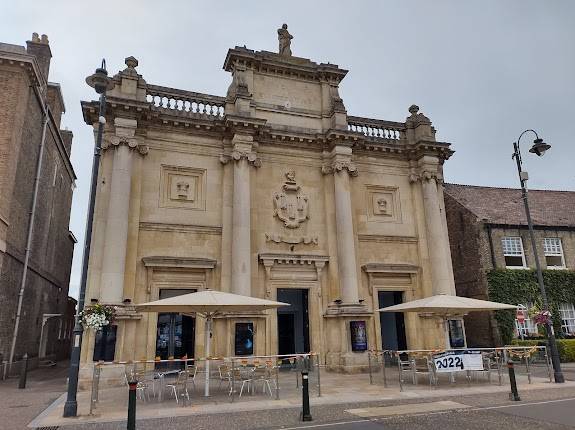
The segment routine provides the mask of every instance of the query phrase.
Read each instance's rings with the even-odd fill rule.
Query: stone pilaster
[[[128,218],[131,186],[132,166],[133,157],[136,151],[142,154],[147,154],[147,147],[140,145],[135,136],[137,121],[130,119],[116,118],[114,122],[115,128],[115,135],[101,145],[103,149],[114,148],[112,171],[111,175],[109,204],[106,220],[106,229],[104,241],[104,253],[102,267],[100,293],[100,299],[101,303],[121,304],[123,300],[123,286],[128,234]]]
[[[238,294],[249,296],[251,295],[251,215],[250,164],[257,167],[261,164],[256,153],[252,150],[253,142],[253,137],[249,135],[235,134],[232,140],[233,149],[231,155],[231,159],[234,163],[233,172],[233,197],[232,220],[232,249],[231,268],[232,292]]]

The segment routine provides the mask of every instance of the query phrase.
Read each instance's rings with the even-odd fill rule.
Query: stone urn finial
[[[419,106],[418,106],[414,104],[409,107],[409,112],[413,115],[417,115],[417,114],[419,110]]]
[[[137,67],[139,63],[138,64],[138,60],[135,57],[131,56],[130,56],[125,59],[125,63],[127,67],[133,69]]]

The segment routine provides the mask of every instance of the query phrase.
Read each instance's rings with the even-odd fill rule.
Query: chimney
[[[33,33],[31,41],[27,41],[27,52],[30,54],[35,56],[39,66],[40,70],[44,77],[46,81],[48,81],[48,77],[50,65],[50,61],[52,57],[48,39],[45,34],[39,37],[38,33]]]

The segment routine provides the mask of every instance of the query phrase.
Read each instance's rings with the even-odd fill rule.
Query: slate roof
[[[511,225],[527,225],[523,202],[520,189],[487,187],[445,183],[444,188],[444,193],[449,195],[473,213],[480,219],[492,224]],[[575,192],[571,191],[539,190],[529,190],[528,195],[531,214],[534,226],[559,227],[575,227]]]

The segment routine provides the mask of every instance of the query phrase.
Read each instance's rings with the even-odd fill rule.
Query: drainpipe
[[[27,238],[25,251],[25,255],[20,288],[18,296],[18,302],[14,329],[9,357],[8,368],[10,369],[13,361],[17,339],[21,316],[23,298],[25,289],[32,242],[32,238],[39,186],[45,142],[46,133],[48,124],[48,106],[44,101],[36,88],[34,88],[34,92],[39,102],[44,115],[42,130],[42,135],[36,167],[36,172],[34,180],[34,187],[33,196],[28,225]]]
[[[495,255],[494,251],[494,247],[492,235],[492,228],[490,224],[486,223],[485,226],[487,231],[489,246],[491,261],[492,265],[492,269],[496,269],[497,267]]]

